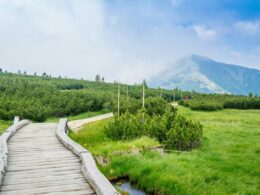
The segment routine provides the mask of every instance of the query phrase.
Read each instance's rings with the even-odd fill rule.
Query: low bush
[[[121,116],[116,115],[113,121],[108,124],[105,129],[105,135],[114,140],[123,140],[132,139],[143,136],[148,136],[157,139],[160,143],[164,144],[167,149],[190,150],[198,146],[200,143],[202,136],[202,126],[197,121],[197,123],[190,121],[183,117],[177,114],[175,109],[167,105],[162,114],[148,113],[146,109],[139,110],[136,114],[132,114],[127,111],[126,113],[119,115]]]
[[[156,97],[154,98],[150,97],[145,100],[145,103],[146,113],[150,115],[151,116],[155,114],[157,115],[161,115],[164,114],[166,108],[168,104],[166,100],[162,98],[157,97],[156,99]]]
[[[242,109],[260,109],[260,98],[247,97],[243,96],[227,96],[223,95],[221,96],[213,95],[209,95],[205,97],[198,97],[194,99],[190,100],[180,100],[178,103],[183,106],[188,107],[189,107],[193,110],[198,110],[211,111],[222,110],[223,108]]]
[[[166,148],[173,148],[179,150],[190,150],[199,146],[200,144],[203,131],[202,130],[202,126],[200,123],[191,121],[186,119],[185,117],[178,115],[175,119],[175,120],[170,130],[167,132],[166,136],[165,145],[166,143]]]
[[[188,104],[191,109],[193,110],[197,110],[212,111],[221,110],[223,109],[223,105],[222,103],[212,102],[214,101],[209,102],[205,101],[206,102],[200,101],[193,101]]]
[[[224,107],[227,108],[244,109],[260,109],[260,98],[243,98],[245,99],[240,99],[228,100],[224,102]]]

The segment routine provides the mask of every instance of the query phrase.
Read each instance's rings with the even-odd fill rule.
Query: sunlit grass
[[[94,122],[87,125],[80,130],[76,133],[74,133],[70,132],[70,135],[75,141],[79,143],[92,153],[95,155],[113,156],[113,154],[120,154],[121,152],[128,151],[130,152],[134,150],[139,150],[153,146],[158,146],[159,144],[158,142],[153,139],[148,138],[144,137],[130,141],[113,141],[105,136],[104,133],[104,128],[109,121],[114,120],[110,118],[111,119],[107,119],[100,121]]]
[[[0,120],[0,133],[1,135],[4,131],[5,130],[10,126],[13,124],[11,123],[13,122],[9,121]]]
[[[76,134],[71,135],[73,138],[96,155],[102,154],[107,156],[110,160],[109,165],[100,168],[107,177],[112,178],[128,175],[130,179],[147,192],[154,192],[161,194],[260,194],[260,156],[260,110],[236,110],[228,109],[214,112],[192,111],[190,109],[179,106],[178,109],[181,114],[186,116],[191,119],[200,121],[204,127],[204,135],[203,142],[201,147],[189,153],[172,153],[163,155],[145,150],[141,153],[137,154],[132,154],[116,155],[114,151],[121,149],[127,149],[137,146],[133,145],[137,143],[145,144],[149,138],[143,138],[132,141],[124,142],[114,142],[107,139],[104,134],[104,127],[108,120],[95,123],[86,126]]]

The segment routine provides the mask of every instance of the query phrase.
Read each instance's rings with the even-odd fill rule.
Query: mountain
[[[237,94],[246,95],[250,92],[260,95],[260,70],[248,68],[236,65],[227,64],[219,62],[217,62],[206,57],[195,55],[190,56],[179,60],[175,63],[170,65],[162,72],[157,75],[153,76],[148,82],[149,85],[153,87],[159,87],[168,89],[172,89],[176,87],[186,90],[194,90],[199,92],[212,93],[230,93]]]

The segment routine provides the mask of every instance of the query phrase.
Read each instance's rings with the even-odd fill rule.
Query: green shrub
[[[152,116],[144,109],[140,110],[135,114],[131,114],[130,112],[126,111],[126,113],[119,115],[121,116],[116,115],[113,121],[106,126],[105,131],[106,136],[115,140],[123,140],[132,139],[143,136],[148,136],[156,139],[163,144],[169,149],[190,150],[198,146],[202,137],[202,127],[199,123],[195,123],[184,118],[184,117],[177,115],[176,110],[172,107],[167,106],[165,109],[163,114],[161,115],[153,113]]]
[[[184,106],[189,107],[193,110],[200,110],[211,111],[220,110],[224,108],[241,109],[260,109],[260,98],[258,97],[237,96],[224,94],[199,94],[201,95],[197,95],[194,99],[190,100],[181,100],[177,103]]]
[[[225,101],[224,106],[226,108],[243,109],[260,109],[260,98],[242,98],[244,99],[240,98],[242,99],[237,99],[229,100]]]
[[[223,109],[223,105],[222,103],[212,102],[214,101],[209,102],[205,101],[206,102],[200,101],[193,101],[189,103],[189,107],[193,110],[197,110],[212,111],[221,110]]]
[[[166,100],[163,99],[158,97],[156,99],[156,97],[154,98],[150,97],[145,100],[145,107],[147,114],[149,114],[151,117],[153,114],[160,115],[164,114],[166,108],[168,104]]]
[[[128,111],[126,113],[119,116],[120,115],[115,115],[114,120],[110,123],[108,125],[105,129],[105,133],[106,135],[114,140],[123,140],[136,138],[141,135],[141,132],[138,125],[138,119],[135,115],[131,115]]]
[[[166,148],[173,148],[179,150],[190,150],[199,146],[201,141],[202,135],[202,128],[201,124],[197,122],[193,122],[189,120],[188,120],[182,116],[178,115],[175,119],[175,120],[172,127],[171,128],[167,133],[165,142],[166,146]]]

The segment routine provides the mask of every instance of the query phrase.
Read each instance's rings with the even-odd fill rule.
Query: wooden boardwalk
[[[57,195],[70,194],[74,195],[85,194],[96,194],[85,179],[81,171],[81,164],[79,158],[63,146],[63,145],[58,139],[55,134],[58,124],[56,123],[32,123],[24,127],[14,134],[8,142],[8,167],[4,179],[0,188],[0,195],[18,195],[41,194],[53,194]]]

